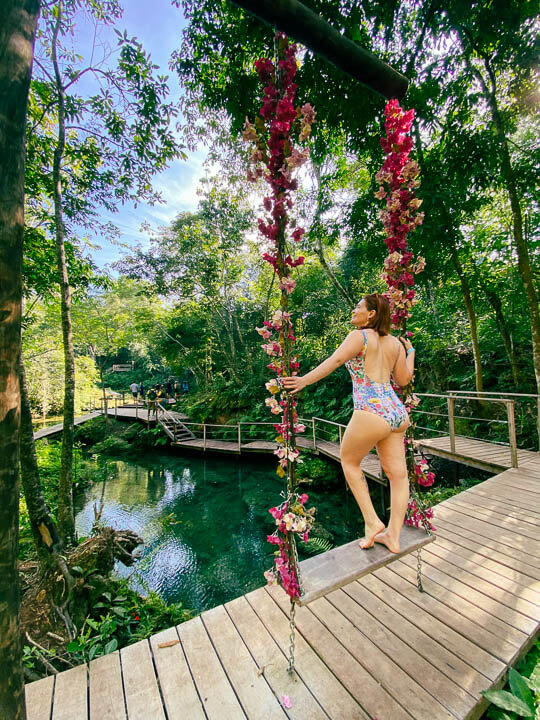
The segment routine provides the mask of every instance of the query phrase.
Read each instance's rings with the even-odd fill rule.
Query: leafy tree
[[[94,221],[100,204],[112,210],[124,199],[156,199],[150,183],[152,175],[182,153],[169,127],[177,109],[166,101],[168,90],[165,76],[154,76],[155,67],[138,42],[118,32],[119,51],[117,67],[108,66],[106,57],[94,60],[94,50],[86,67],[63,39],[75,34],[81,6],[97,26],[112,24],[122,16],[117,0],[88,1],[81,5],[73,0],[58,0],[45,8],[40,33],[40,49],[37,60],[38,71],[34,84],[38,136],[43,152],[34,154],[38,166],[32,175],[33,180],[52,171],[52,182],[37,183],[36,216],[47,223],[56,240],[56,253],[62,304],[62,322],[65,359],[65,383],[62,464],[59,488],[58,518],[62,534],[69,544],[75,537],[72,497],[72,476],[75,368],[71,314],[71,289],[66,260],[65,241],[70,229]],[[87,96],[76,93],[82,77],[93,76],[97,91]],[[47,219],[44,205],[52,197],[55,215]]]

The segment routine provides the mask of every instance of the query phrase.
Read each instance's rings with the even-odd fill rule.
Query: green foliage
[[[540,705],[540,640],[537,639],[535,645],[518,664],[515,669],[511,667],[508,674],[508,682],[504,689],[498,690],[483,691],[482,693],[492,704],[488,709],[484,717],[490,720],[518,720],[518,718],[533,718],[538,716]]]

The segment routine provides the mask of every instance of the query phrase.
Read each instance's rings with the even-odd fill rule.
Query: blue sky
[[[175,161],[169,168],[154,177],[154,186],[163,196],[165,203],[152,206],[142,203],[135,208],[131,203],[119,207],[118,213],[110,214],[103,212],[101,219],[112,221],[120,231],[120,242],[132,245],[139,243],[145,245],[148,241],[148,234],[140,231],[141,224],[147,222],[154,228],[169,223],[179,211],[195,210],[197,203],[196,189],[199,180],[204,173],[202,165],[207,154],[202,147],[198,152],[188,154],[188,159]],[[151,56],[154,63],[160,66],[160,73],[168,75],[171,99],[178,99],[182,91],[176,73],[169,71],[168,64],[171,53],[180,46],[182,29],[186,25],[181,9],[172,6],[170,0],[123,0],[124,13],[122,19],[114,24],[121,31],[126,30],[130,37],[135,36]],[[114,261],[124,253],[124,249],[101,238],[89,236],[89,240],[100,245],[100,249],[90,251],[95,262],[101,267]],[[81,43],[90,45],[93,35],[93,28],[83,23],[79,25],[80,33],[74,43],[80,52]],[[101,39],[115,48],[116,38],[111,28],[101,33]]]

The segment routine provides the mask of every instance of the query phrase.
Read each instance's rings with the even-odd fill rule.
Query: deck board
[[[53,698],[54,683],[55,679],[54,676],[49,676],[25,685],[25,696],[27,720],[50,720]]]
[[[169,628],[150,638],[150,643],[168,720],[183,720],[187,717],[191,720],[205,720],[206,716],[202,707],[201,701],[193,681],[176,628]]]
[[[264,586],[143,641],[93,662],[26,686],[29,720],[174,720],[218,720],[268,717],[319,720],[477,720],[488,705],[481,692],[501,685],[508,666],[515,663],[530,646],[540,626],[540,472],[531,465],[525,471],[509,469],[435,506],[435,537],[422,551],[423,594],[416,587],[417,558],[407,554],[375,570],[377,554],[388,552],[383,547],[364,552],[350,545],[359,555],[354,572],[370,571],[304,606],[296,605],[295,674],[287,673],[290,633],[288,614],[290,601],[281,588]],[[327,562],[328,554],[301,563]],[[293,707],[283,707],[283,695],[288,695]]]
[[[119,652],[114,652],[98,658],[89,663],[89,690],[90,720],[125,720],[127,716],[125,709],[122,674]]]

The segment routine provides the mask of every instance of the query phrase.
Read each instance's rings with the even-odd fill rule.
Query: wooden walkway
[[[63,422],[35,432],[34,433],[34,440],[36,440],[55,435],[61,433],[63,429]],[[101,415],[101,411],[95,411],[75,418],[74,423],[75,426],[82,424]]]
[[[26,686],[28,720],[204,720],[287,718],[317,720],[477,720],[487,707],[480,691],[501,686],[508,667],[516,662],[532,644],[540,626],[540,461],[525,468],[510,469],[435,506],[436,540],[422,550],[425,593],[416,589],[416,559],[409,555],[297,609],[296,674],[291,676],[286,672],[289,647],[288,598],[279,587],[261,587],[138,644]],[[286,707],[282,696],[289,696],[291,707]]]
[[[449,436],[435,438],[417,440],[416,445],[427,453],[458,462],[489,472],[499,472],[512,467],[511,455],[509,446],[455,435],[455,450],[452,451]],[[517,449],[518,467],[534,465],[540,456],[539,452]]]

